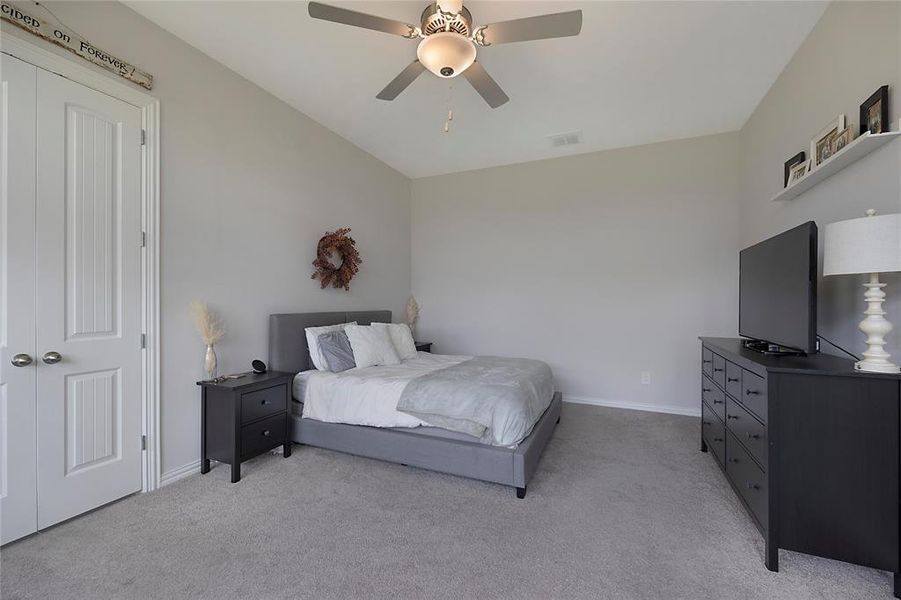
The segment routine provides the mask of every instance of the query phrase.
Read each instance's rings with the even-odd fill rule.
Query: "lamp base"
[[[875,363],[864,360],[855,363],[855,371],[879,373],[894,374],[901,373],[901,366],[895,365],[891,363],[885,364]]]
[[[888,360],[891,356],[884,350],[885,342],[885,337],[893,328],[892,324],[883,316],[887,313],[881,308],[886,296],[882,289],[886,284],[880,282],[878,273],[872,273],[868,282],[863,285],[866,289],[865,297],[868,307],[865,312],[866,318],[860,323],[859,327],[867,336],[867,350],[863,353],[864,359],[855,364],[855,369],[863,372],[886,373],[901,373],[901,367],[892,363]]]

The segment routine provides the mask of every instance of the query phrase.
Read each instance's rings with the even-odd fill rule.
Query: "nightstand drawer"
[[[287,420],[286,413],[281,413],[243,427],[241,431],[241,454],[242,460],[249,458],[265,451],[283,444],[285,440]]]
[[[282,385],[246,393],[241,395],[241,399],[242,423],[247,423],[262,417],[279,412],[283,412],[286,410],[287,394],[287,385]]]

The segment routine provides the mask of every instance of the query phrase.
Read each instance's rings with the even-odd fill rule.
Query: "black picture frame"
[[[791,170],[797,165],[804,162],[806,159],[806,154],[803,150],[797,154],[784,163],[784,187],[787,187]]]
[[[882,133],[890,131],[888,95],[889,85],[883,85],[867,99],[864,103],[860,105],[860,136],[869,133]],[[871,109],[878,104],[880,105],[878,110],[879,118],[879,126],[871,128],[870,115]]]

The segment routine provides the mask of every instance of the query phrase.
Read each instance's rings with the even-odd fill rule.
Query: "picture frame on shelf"
[[[832,137],[831,142],[831,155],[835,155],[846,147],[854,139],[853,134],[853,126],[849,126]]]
[[[808,159],[792,167],[790,171],[786,187],[789,187],[802,179],[810,172],[812,160]]]
[[[888,101],[888,85],[883,85],[867,99],[864,103],[860,105],[860,135],[867,133],[875,134],[889,132],[891,126],[888,111],[889,106]]]
[[[845,129],[845,119],[844,115],[839,115],[822,129],[817,134],[811,141],[810,148],[811,169],[817,167],[832,156],[832,139]]]
[[[806,151],[801,151],[784,163],[784,187],[788,187],[790,179],[790,175],[794,167],[806,161]]]

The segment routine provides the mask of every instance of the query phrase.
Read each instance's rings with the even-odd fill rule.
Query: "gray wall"
[[[817,221],[822,249],[823,229],[826,223],[861,216],[871,207],[882,213],[901,212],[901,141],[895,141],[789,202],[770,202],[770,198],[783,186],[783,162],[801,150],[807,151],[811,137],[839,113],[859,125],[859,105],[882,84],[890,84],[892,129],[897,131],[901,110],[901,37],[901,2],[835,2],[830,6],[741,131],[741,243],[743,247],[811,219]],[[863,311],[863,275],[819,278],[819,333],[858,354],[865,349],[863,334],[856,328]],[[901,277],[890,275],[883,278],[889,283],[887,312],[896,329],[889,337],[889,350],[897,363],[901,358]],[[835,352],[824,344],[823,350]]]
[[[550,362],[566,399],[695,413],[698,409],[698,334],[734,335],[737,317],[738,181],[738,138],[734,133],[413,180],[413,290],[422,308],[418,338],[434,341],[438,352],[529,356]],[[643,370],[651,371],[651,385],[639,383]]]
[[[164,473],[199,460],[199,392],[194,382],[202,376],[203,347],[189,321],[188,304],[195,298],[206,300],[223,316],[228,335],[218,349],[222,372],[246,371],[252,358],[267,356],[267,316],[270,312],[387,308],[399,314],[410,291],[410,180],[119,3],[53,2],[50,8],[67,24],[101,48],[136,64],[156,77],[152,94],[161,101],[161,359],[162,468]],[[350,225],[364,261],[350,292],[320,289],[310,276],[317,241],[324,231]],[[48,48],[76,61],[87,63],[45,43]],[[3,32],[38,39],[4,26]]]

